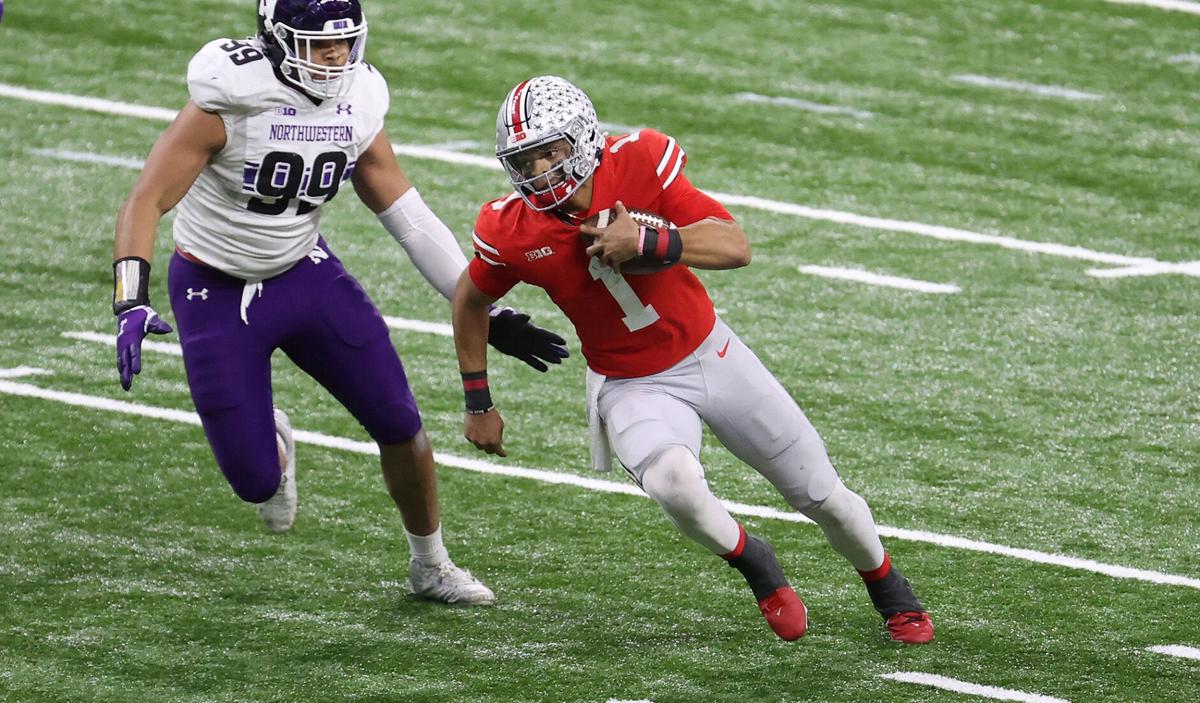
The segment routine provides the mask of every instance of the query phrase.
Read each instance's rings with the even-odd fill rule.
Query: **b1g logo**
[[[3,15],[4,5],[3,0],[0,0],[0,21],[2,21]]]

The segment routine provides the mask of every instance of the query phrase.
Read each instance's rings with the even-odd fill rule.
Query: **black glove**
[[[557,364],[570,355],[565,347],[565,340],[555,333],[532,324],[529,315],[506,307],[493,309],[490,314],[489,343],[500,352],[519,359],[540,372],[545,372],[548,368],[545,362]]]

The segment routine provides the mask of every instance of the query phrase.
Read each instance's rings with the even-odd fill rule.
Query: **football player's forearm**
[[[401,245],[424,278],[448,300],[452,300],[459,277],[467,265],[467,261],[453,235],[446,226],[426,205],[416,188],[410,188],[378,216],[382,225]]]
[[[114,260],[129,257],[139,257],[149,262],[152,258],[157,229],[162,213],[151,203],[135,194],[124,202],[118,214],[115,233],[113,256]]]
[[[750,245],[741,228],[736,222],[714,218],[708,218],[679,229],[683,244],[683,251],[680,262],[693,268],[717,270],[738,268],[749,264],[751,257]]]
[[[489,300],[481,295],[470,280],[468,271],[464,271],[455,292],[453,303],[452,319],[456,351],[461,372],[466,373],[487,370],[487,351],[489,331]]]

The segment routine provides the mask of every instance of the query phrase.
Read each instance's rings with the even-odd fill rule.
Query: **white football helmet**
[[[367,36],[367,24],[359,0],[259,0],[258,19],[259,37],[268,58],[279,70],[279,74],[288,82],[317,98],[332,98],[344,95],[349,91],[354,71],[363,61]],[[349,44],[349,58],[344,66],[327,66],[310,60],[313,42],[345,39]]]
[[[545,211],[561,205],[593,174],[599,163],[605,142],[592,102],[584,92],[565,79],[555,76],[538,76],[522,82],[509,92],[498,113],[496,155],[505,168],[514,187],[526,203],[536,211]],[[552,143],[564,138],[572,148],[569,155],[544,174],[528,176],[513,158],[525,151]]]

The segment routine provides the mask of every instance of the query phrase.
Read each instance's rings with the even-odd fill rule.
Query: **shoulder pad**
[[[222,38],[208,43],[195,54],[188,65],[187,77],[190,99],[202,109],[212,112],[237,111],[251,108],[254,99],[275,87],[276,80],[269,61],[261,54],[256,40],[234,40]],[[238,47],[231,51],[230,46]]]
[[[356,89],[361,90],[364,96],[378,112],[381,118],[390,110],[390,94],[387,80],[378,69],[369,63],[363,63],[355,72]]]
[[[660,185],[664,191],[671,185],[682,171],[686,161],[686,153],[674,138],[652,129],[641,129],[638,144],[643,150],[650,166],[654,168]]]

